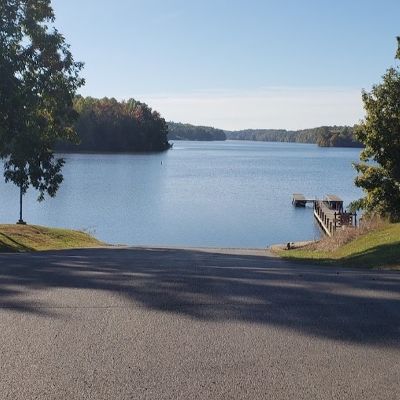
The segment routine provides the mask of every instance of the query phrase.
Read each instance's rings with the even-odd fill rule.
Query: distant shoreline
[[[319,146],[315,143],[292,142],[278,141],[267,141],[253,140],[237,139],[215,140],[206,140],[184,139],[170,139],[171,141],[176,142],[210,143],[216,142],[220,143],[233,142],[256,143],[270,143],[283,144],[306,145],[312,145],[320,148],[331,149],[341,149],[345,148],[350,149],[361,149],[360,147],[346,146],[330,146],[326,147],[322,146]],[[107,151],[75,150],[61,151],[57,150],[54,154],[61,155],[81,154],[94,155],[98,154],[101,155],[156,155],[165,153],[170,150],[173,150],[173,143],[171,143],[171,147],[160,151]]]
[[[296,130],[278,129],[247,129],[234,131],[218,129],[213,127],[201,126],[171,122],[168,122],[169,131],[168,136],[169,140],[217,141],[236,140],[264,142],[280,142],[316,144],[320,147],[339,147],[362,148],[363,146],[356,138],[354,127],[350,126],[321,126],[313,128]]]

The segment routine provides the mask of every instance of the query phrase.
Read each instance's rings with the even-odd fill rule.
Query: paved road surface
[[[7,399],[290,399],[388,399],[400,399],[400,273],[322,268],[290,264],[259,251],[207,251],[199,249],[150,249],[105,249],[26,254],[0,255],[0,399]]]

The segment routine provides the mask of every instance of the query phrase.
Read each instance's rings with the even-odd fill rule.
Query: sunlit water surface
[[[341,196],[346,204],[359,197],[361,193],[353,184],[355,173],[351,163],[358,160],[359,149],[323,148],[306,144],[270,143],[234,141],[220,142],[175,142],[173,149],[162,154],[140,155],[83,154],[65,155],[64,180],[56,198],[40,203],[36,201],[37,194],[31,189],[24,198],[24,218],[31,224],[35,224],[88,230],[102,240],[114,244],[196,246],[261,247],[274,243],[313,239],[321,235],[314,221],[311,208],[294,208],[291,204],[291,194],[297,191],[313,198],[332,193]],[[18,218],[18,191],[13,185],[0,182],[1,199],[0,222],[14,223]]]

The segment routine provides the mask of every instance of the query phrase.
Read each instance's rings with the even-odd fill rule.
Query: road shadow
[[[105,291],[120,296],[138,306],[167,313],[178,314],[204,321],[241,321],[246,323],[281,327],[309,335],[362,344],[381,344],[398,346],[400,329],[400,274],[394,272],[342,269],[295,264],[265,255],[222,254],[217,252],[192,249],[127,248],[119,249],[72,250],[71,251],[0,255],[0,308],[14,311],[55,317],[55,312],[47,314],[54,304],[34,304],[17,300],[34,291],[56,288],[67,288]]]

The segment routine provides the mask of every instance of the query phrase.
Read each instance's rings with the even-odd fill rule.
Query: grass
[[[332,238],[332,249],[328,250],[330,239],[326,239],[322,249],[318,245],[309,245],[302,248],[291,250],[275,250],[276,253],[286,259],[313,262],[318,262],[318,264],[342,265],[372,268],[384,268],[388,267],[397,269],[400,268],[400,223],[395,224],[387,224],[371,230],[343,244],[336,247]]]
[[[0,251],[5,252],[11,251],[14,252],[40,251],[49,250],[57,250],[77,248],[90,248],[103,246],[104,244],[86,233],[79,231],[30,225],[0,225]]]

